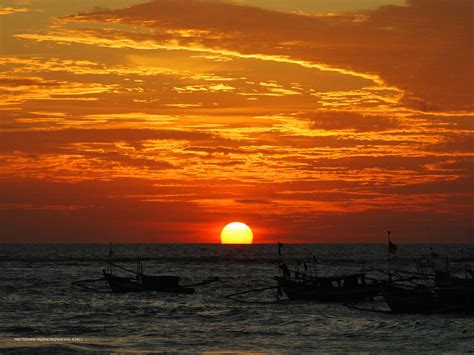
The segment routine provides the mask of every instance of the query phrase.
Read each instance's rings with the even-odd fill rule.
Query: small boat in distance
[[[111,291],[115,293],[136,292],[152,291],[188,294],[193,294],[195,290],[191,287],[179,286],[180,276],[175,276],[165,275],[153,276],[144,274],[142,261],[138,257],[137,262],[137,270],[133,271],[116,264],[112,262],[112,256],[113,252],[110,245],[109,249],[108,266],[107,270],[102,270],[105,279],[108,284]],[[135,274],[135,277],[131,277],[117,276],[113,274],[113,265],[128,272]]]
[[[181,286],[179,284],[180,277],[176,276],[163,275],[155,276],[146,275],[142,273],[137,274],[135,278],[129,277],[117,276],[103,270],[103,275],[109,286],[111,291],[115,293],[136,292],[152,291],[177,293],[186,294],[192,294],[195,292],[194,288]]]
[[[199,286],[208,284],[219,280],[219,278],[215,277],[193,285],[184,286],[179,284],[180,280],[180,276],[168,275],[148,275],[144,273],[142,261],[139,257],[137,260],[137,269],[134,271],[113,262],[112,259],[113,252],[110,245],[108,260],[97,257],[97,259],[107,262],[107,269],[102,271],[103,277],[99,279],[74,281],[71,285],[92,291],[105,292],[105,291],[87,286],[93,282],[101,282],[105,281],[111,292],[116,293],[141,292],[151,291],[158,292],[163,292],[179,294],[193,294],[196,290],[191,286]],[[113,269],[118,268],[135,276],[121,276],[114,274]]]

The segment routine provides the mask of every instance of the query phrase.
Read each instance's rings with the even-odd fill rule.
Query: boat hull
[[[451,278],[439,279],[437,281],[437,286],[435,290],[436,293],[442,303],[458,311],[470,314],[474,314],[474,279],[465,279],[450,277]]]
[[[407,288],[390,285],[382,289],[382,295],[393,313],[433,313],[445,310],[445,308],[439,301],[435,294],[432,293],[430,289],[424,288]]]
[[[292,280],[282,277],[276,277],[280,287],[290,300],[297,300],[314,301],[328,303],[346,302],[371,299],[380,294],[380,287],[376,285],[358,285],[350,288],[338,287],[319,287],[306,283]]]
[[[134,278],[116,276],[106,272],[103,272],[104,276],[112,292],[116,293],[137,292],[153,291],[186,294],[190,294],[194,293],[194,289],[190,287],[184,287],[179,285],[179,277],[173,276],[151,276],[143,275],[138,279],[132,279]]]

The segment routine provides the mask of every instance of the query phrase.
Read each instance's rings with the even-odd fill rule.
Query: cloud
[[[216,2],[173,0],[156,0],[151,2],[113,11],[102,11],[71,16],[63,20],[81,22],[97,21],[133,25],[153,29],[152,33],[98,31],[84,30],[82,34],[93,44],[94,40],[108,47],[120,42],[124,46],[142,43],[137,48],[178,48],[198,51],[203,50],[223,54],[230,53],[267,60],[277,60],[304,64],[308,63],[321,64],[374,78],[378,75],[386,82],[404,90],[406,103],[421,110],[472,110],[471,93],[473,89],[471,58],[472,8],[469,0],[411,0],[404,6],[383,6],[377,9],[364,12],[364,21],[357,21],[359,13],[349,13],[344,16],[310,16],[281,13],[245,6]]]
[[[39,10],[27,8],[21,7],[23,8],[15,7],[0,7],[0,15],[8,15],[12,14],[29,12],[34,11],[41,11]]]
[[[115,151],[101,152],[92,152],[82,151],[80,153],[81,157],[89,160],[97,159],[101,162],[106,163],[110,162],[119,164],[124,166],[129,167],[137,168],[143,170],[157,170],[172,169],[176,168],[176,166],[160,157],[144,157],[129,155]]]
[[[378,115],[365,115],[359,112],[343,111],[320,111],[309,114],[300,115],[301,117],[310,119],[312,128],[317,129],[321,129],[330,131],[339,130],[351,130],[359,132],[381,131],[385,131],[400,127],[400,122],[398,118]]]
[[[105,143],[120,142],[136,143],[148,140],[184,140],[188,141],[211,140],[218,137],[208,133],[188,131],[173,130],[133,129],[66,129],[64,130],[40,131],[24,131],[0,132],[0,151],[6,152],[17,151],[36,152],[47,151],[52,147],[59,148],[76,143],[99,142]]]
[[[5,105],[5,106],[16,105],[23,102],[33,100],[46,100],[59,101],[63,100],[80,101],[92,101],[97,100],[96,95],[114,90],[116,86],[98,83],[87,83],[52,80],[48,80],[38,77],[0,77],[0,106]]]

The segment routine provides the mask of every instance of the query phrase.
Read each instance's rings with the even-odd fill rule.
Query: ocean
[[[474,318],[462,314],[424,315],[399,315],[386,313],[388,309],[382,297],[358,306],[364,310],[350,308],[346,305],[288,301],[276,302],[276,289],[240,295],[237,302],[223,296],[248,290],[273,286],[278,270],[274,263],[278,260],[277,246],[273,245],[165,245],[161,244],[131,245],[113,244],[113,257],[117,264],[135,270],[137,256],[142,258],[145,274],[180,275],[182,284],[191,284],[216,276],[220,281],[196,288],[195,294],[137,293],[118,294],[90,291],[72,286],[71,281],[100,278],[106,264],[98,258],[107,258],[109,246],[104,244],[89,245],[0,245],[0,354],[12,352],[58,353],[91,351],[100,352],[231,352],[269,353],[356,352],[462,353],[474,351]],[[289,265],[315,257],[319,274],[326,275],[365,271],[376,277],[384,277],[372,270],[387,268],[387,249],[385,245],[284,245],[282,255]],[[427,245],[398,245],[397,256],[391,261],[394,267],[412,268],[416,257],[430,254]],[[434,246],[436,252],[449,255],[452,260],[460,256],[461,245],[451,246]],[[465,264],[452,262],[450,267],[461,270]],[[101,288],[101,283],[93,283],[93,287]]]

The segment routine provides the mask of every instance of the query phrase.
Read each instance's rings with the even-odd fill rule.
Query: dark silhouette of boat
[[[474,312],[474,279],[461,278],[449,275],[443,275],[437,274],[434,278],[430,275],[424,278],[413,279],[410,285],[405,284],[403,279],[389,282],[382,290],[382,294],[393,313],[440,313],[449,312],[471,314]]]
[[[433,291],[431,287],[426,287],[422,285],[411,286],[401,286],[391,282],[389,282],[386,286],[382,288],[382,294],[388,306],[393,313],[421,313],[427,314],[439,312],[447,310],[447,307],[441,303],[439,298]]]
[[[108,260],[98,257],[96,258],[107,263],[107,270],[102,270],[103,277],[98,279],[81,280],[72,282],[72,285],[86,290],[100,292],[107,292],[88,285],[95,282],[101,282],[105,281],[109,289],[114,293],[143,292],[149,291],[162,292],[181,294],[193,294],[195,291],[194,286],[201,286],[209,284],[213,282],[219,281],[219,277],[213,277],[198,283],[186,286],[180,285],[180,277],[172,275],[148,275],[144,273],[142,261],[138,257],[136,271],[127,268],[117,264],[112,261],[113,252],[110,245],[109,250]],[[120,276],[113,273],[114,268],[120,269],[134,276]]]
[[[416,263],[418,270],[417,272],[398,270],[387,270],[388,279],[381,291],[384,298],[392,313],[417,313],[422,314],[439,313],[447,310],[447,307],[441,301],[438,295],[434,290],[434,285],[432,276],[423,269],[422,263],[419,259]]]
[[[391,266],[391,257],[397,253],[398,246],[391,241],[391,231],[388,231],[387,247],[387,274],[388,278],[385,285],[381,290],[382,295],[390,309],[394,313],[434,313],[446,308],[440,301],[439,296],[433,291],[432,279],[426,271],[425,266],[422,260],[418,260],[416,264],[418,271],[416,272],[397,270],[392,271]]]
[[[104,278],[108,284],[111,291],[115,293],[136,292],[152,291],[191,294],[195,292],[194,288],[190,287],[179,286],[180,276],[161,275],[155,276],[144,274],[143,264],[140,258],[137,259],[137,267],[135,272],[112,262],[113,251],[110,244],[109,249],[108,262],[108,269],[102,271]],[[135,277],[130,277],[118,276],[113,274],[113,268],[114,266],[130,273],[135,274]]]
[[[286,264],[281,259],[281,249],[284,245],[279,242],[278,247],[279,262],[278,260],[279,275],[273,278],[279,283],[278,296],[283,292],[290,300],[307,300],[322,302],[349,302],[361,300],[369,300],[380,294],[380,284],[376,282],[367,283],[365,273],[358,273],[335,276],[319,276],[317,270],[317,262],[315,257],[303,263],[297,261],[297,270],[290,270]],[[300,265],[304,267],[300,271]]]
[[[312,300],[320,302],[347,302],[359,300],[369,300],[380,294],[380,286],[377,284],[370,284],[366,282],[365,273],[360,273],[326,277],[309,275],[305,273],[288,274],[275,277],[281,289],[290,300]],[[282,264],[281,268],[285,268],[286,264]]]
[[[440,300],[440,302],[460,312],[470,314],[474,314],[474,280],[472,270],[468,270],[464,278],[451,275],[449,272],[435,271],[435,291]]]
[[[117,276],[103,270],[103,274],[112,292],[116,293],[133,292],[155,291],[162,292],[167,292],[187,294],[193,294],[195,290],[191,287],[179,286],[180,277],[176,276],[170,276],[166,275],[154,276],[146,275],[142,273],[137,274],[135,278],[129,277]]]
[[[388,269],[387,271],[388,279],[386,286],[382,288],[382,295],[393,313],[439,313],[450,312],[472,314],[474,310],[474,274],[465,264],[465,278],[452,275],[450,271],[448,256],[446,256],[445,270],[443,270],[433,261],[440,256],[433,252],[430,241],[430,258],[421,258],[416,261],[417,272],[409,271],[396,270],[392,273],[390,266],[390,256],[393,252],[393,246],[391,251],[390,231],[389,234]]]

